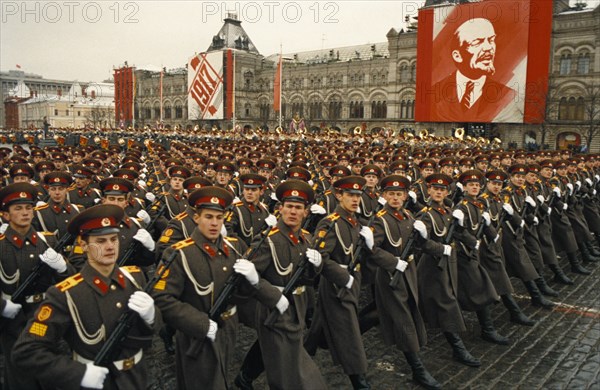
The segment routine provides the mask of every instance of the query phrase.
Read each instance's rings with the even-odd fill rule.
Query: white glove
[[[93,362],[88,362],[90,363],[86,363],[86,369],[83,377],[81,383],[81,387],[85,388],[100,389],[104,388],[104,381],[109,372],[108,368],[96,366]]]
[[[379,197],[378,199],[378,203],[382,205],[382,206],[386,206],[385,205],[387,202],[387,200],[382,197]]]
[[[413,226],[415,230],[419,231],[418,232],[422,237],[422,238],[426,239],[428,238],[428,234],[427,229],[425,225],[422,221],[418,220],[416,221],[415,221]]]
[[[100,204],[101,198],[96,198],[95,200],[94,198],[94,203],[98,204],[99,202]]]
[[[322,262],[322,255],[318,251],[314,249],[308,248],[306,252],[306,256],[308,261],[313,265],[316,267],[320,266]]]
[[[573,189],[574,191],[573,185],[571,183],[567,183],[566,185],[569,191],[569,195],[572,195],[573,193]]]
[[[537,225],[539,224],[539,220],[537,216],[534,216],[533,221],[534,225],[538,226]]]
[[[360,231],[360,235],[365,239],[365,242],[369,250],[372,250],[374,245],[374,238],[372,230],[367,226],[362,226]]]
[[[313,204],[310,208],[310,212],[313,214],[326,214],[326,209],[321,206],[317,204]]]
[[[511,205],[512,204],[506,203],[504,203],[502,207],[511,217],[514,214],[514,210]]]
[[[449,245],[444,245],[444,249],[443,254],[445,256],[451,256],[452,251],[452,247]]]
[[[404,272],[408,265],[408,262],[407,262],[398,257],[395,258],[399,261],[398,262],[396,266],[396,269],[401,272]]]
[[[145,173],[141,173],[139,176],[142,180],[142,181],[146,179],[147,175]]]
[[[147,185],[146,181],[140,179],[140,180],[137,181],[137,184],[141,187],[145,189],[147,186]]]
[[[278,199],[275,192],[273,192],[270,194],[270,198],[275,201],[278,201]]]
[[[464,188],[462,184],[463,183],[457,182],[456,184],[456,188],[460,190],[462,192],[464,192]]]
[[[358,214],[362,213],[361,212],[361,210],[360,206],[358,206],[356,212]]]
[[[265,217],[265,223],[269,226],[275,226],[277,223],[277,219],[274,215],[270,214],[269,215],[266,219]]]
[[[308,184],[312,187],[314,184],[313,180],[308,180]]]
[[[45,263],[50,267],[61,274],[67,270],[67,266],[66,262],[61,254],[57,253],[54,249],[48,248],[43,254],[39,255],[41,261]]]
[[[565,203],[563,206],[563,210],[567,210],[568,208],[568,204]]]
[[[244,276],[249,283],[254,286],[258,284],[259,280],[259,276],[253,263],[245,259],[237,259],[233,267],[234,271]]]
[[[8,223],[2,223],[0,226],[0,234],[4,234],[7,229],[9,225]]]
[[[561,196],[561,191],[559,187],[555,187],[554,186],[553,191],[559,199]]]
[[[596,181],[600,181],[600,175],[595,175],[595,177]]]
[[[528,204],[533,207],[537,206],[536,205],[535,201],[532,197],[528,195],[527,197],[526,195],[525,202]]]
[[[586,182],[589,186],[593,186],[593,183],[591,179],[590,178],[586,178],[585,180]]]
[[[453,217],[457,220],[460,226],[464,226],[464,214],[462,210],[458,210],[458,209],[452,212]]]
[[[133,237],[133,239],[134,239],[138,241],[147,249],[152,252],[155,248],[155,243],[150,234],[146,229],[139,229]]]
[[[597,192],[597,191],[595,188],[592,192],[593,195],[595,196]]]
[[[214,321],[210,319],[209,320],[209,328],[206,337],[210,339],[213,343],[215,341],[218,329],[218,324]]]
[[[238,177],[239,176],[239,172],[235,171],[237,172],[234,172],[234,177]]]
[[[485,222],[486,227],[491,225],[491,219],[489,213],[487,211],[482,213],[482,216]]]
[[[42,201],[37,201],[36,203],[36,207],[38,207],[46,205],[46,202]]]
[[[581,187],[581,180],[580,182],[579,180],[575,182],[575,184],[577,188],[578,191]]]
[[[477,240],[476,245],[475,244],[474,250],[479,250],[480,246],[480,240]]]
[[[136,217],[140,218],[145,224],[149,224],[151,220],[151,218],[149,214],[144,210],[143,209],[137,212]]]
[[[276,305],[277,310],[282,314],[287,310],[289,306],[289,302],[285,295],[282,295]]]
[[[404,176],[411,182],[412,182],[412,177],[409,175]]]
[[[232,202],[233,204],[238,203],[241,201],[239,197],[236,196],[236,198],[235,196]]]
[[[522,229],[525,225],[525,220],[523,220],[525,219],[521,220],[520,226]]]
[[[153,203],[155,201],[156,197],[153,193],[149,192],[147,192],[145,196],[145,197],[149,202]]]
[[[498,233],[497,235],[494,239],[493,241],[494,241],[495,244],[500,238],[500,236]]]
[[[538,196],[536,197],[540,203],[541,204],[543,204],[545,200],[544,196],[540,195],[536,195]]]
[[[228,233],[226,228],[224,224],[223,224],[221,228],[221,235],[224,237],[226,237]]]
[[[415,192],[411,190],[411,191],[408,192],[408,194],[414,204],[415,203],[417,202],[417,196]]]
[[[22,306],[21,304],[15,303],[10,300],[6,300],[5,302],[6,302],[4,310],[2,311],[1,316],[6,318],[13,319],[14,319],[19,312],[21,310]]]
[[[345,286],[347,289],[351,289],[353,284],[354,279],[352,275],[349,275],[349,280]]]
[[[130,297],[128,303],[128,307],[132,310],[138,313],[140,316],[147,324],[152,325],[155,319],[155,311],[154,300],[150,295],[143,291],[135,291]]]
[[[548,206],[547,215],[551,215],[552,209],[553,208],[549,207]]]

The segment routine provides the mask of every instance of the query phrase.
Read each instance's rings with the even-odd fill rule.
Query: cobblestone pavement
[[[566,286],[551,282],[553,276],[548,272],[545,276],[551,287],[560,292],[560,297],[552,299],[559,304],[554,310],[539,309],[531,305],[525,289],[520,281],[512,279],[517,301],[527,315],[539,321],[534,327],[519,326],[508,321],[508,314],[501,303],[493,309],[494,320],[499,332],[509,337],[512,342],[510,346],[499,346],[483,341],[479,336],[480,329],[474,313],[465,313],[468,331],[463,336],[466,345],[473,355],[483,360],[481,368],[470,368],[453,361],[451,349],[441,333],[433,331],[429,333],[429,343],[421,353],[424,364],[445,389],[600,389],[600,264],[585,265],[594,272],[589,277],[567,273],[577,283],[573,286]],[[363,336],[369,364],[368,379],[374,389],[420,389],[411,379],[411,371],[400,351],[383,343],[378,328],[373,328]],[[152,389],[176,389],[172,357],[167,356],[160,341],[155,343],[152,360]],[[319,350],[315,359],[331,389],[350,389],[350,382],[339,367],[333,365],[328,350]],[[245,353],[255,340],[254,332],[241,326],[235,362],[230,372],[231,380],[235,377]],[[255,389],[267,389],[264,373],[254,384]],[[563,260],[560,264],[568,271],[568,264]]]
[[[539,322],[531,328],[509,323],[507,313],[501,303],[493,309],[494,321],[500,333],[511,338],[511,346],[499,346],[483,341],[479,336],[479,326],[473,313],[465,313],[468,331],[463,336],[466,345],[473,355],[483,360],[481,368],[470,368],[453,361],[450,347],[439,332],[431,331],[428,344],[421,353],[424,364],[445,389],[600,389],[600,264],[585,265],[594,272],[589,277],[568,273],[577,283],[573,286],[564,286],[550,281],[550,286],[560,292],[560,297],[552,300],[560,304],[553,310],[538,309],[532,306],[521,282],[513,279],[517,301],[528,316],[535,318]],[[373,328],[363,336],[369,364],[368,379],[374,389],[416,389],[420,388],[411,379],[411,372],[401,352],[383,343],[378,328]],[[161,340],[157,338],[148,354],[150,369],[150,388],[157,390],[176,389],[174,360],[172,356],[166,354]],[[339,367],[333,365],[328,350],[319,350],[315,358],[330,389],[350,389],[350,382]],[[240,327],[237,352],[229,375],[232,383],[245,353],[255,340],[254,332],[244,327]],[[264,373],[254,384],[255,389],[267,389]],[[568,271],[568,264],[563,260],[560,264]],[[546,280],[552,281],[552,274],[546,273]]]

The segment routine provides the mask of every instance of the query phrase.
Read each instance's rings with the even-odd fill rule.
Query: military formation
[[[452,358],[469,367],[485,365],[462,340],[465,312],[475,312],[484,342],[508,346],[512,341],[497,331],[490,309],[502,302],[512,323],[532,327],[537,321],[525,315],[513,297],[513,283],[522,283],[535,306],[551,310],[559,294],[546,283],[547,274],[560,284],[573,285],[572,274],[590,275],[589,267],[600,260],[600,186],[600,158],[593,154],[573,155],[568,151],[502,150],[500,142],[403,133],[387,137],[354,133],[292,134],[192,130],[188,131],[125,133],[116,141],[107,133],[92,142],[81,133],[76,144],[40,147],[26,135],[27,148],[17,142],[0,150],[0,234],[0,341],[4,357],[3,388],[13,389],[71,388],[144,389],[149,381],[146,352],[157,334],[175,363],[178,389],[250,389],[263,372],[271,389],[327,389],[327,384],[313,358],[318,348],[326,348],[354,389],[369,389],[369,366],[362,335],[377,325],[386,344],[396,346],[411,367],[413,380],[426,389],[441,389],[441,385],[430,373],[418,353],[427,343],[427,328],[441,329],[452,350]],[[240,325],[254,330],[256,337],[233,382],[228,378]],[[571,268],[565,271],[559,265],[559,258],[567,258]]]

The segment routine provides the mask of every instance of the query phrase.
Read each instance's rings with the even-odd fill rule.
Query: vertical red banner
[[[131,123],[133,119],[132,107],[133,101],[133,68],[130,67],[115,69],[114,74],[115,100],[115,123],[118,125],[120,121],[123,121]]]
[[[273,102],[274,111],[278,113],[281,109],[281,88],[282,66],[282,56],[280,55],[278,64],[276,70],[274,81],[274,98]]]
[[[226,75],[225,79],[226,89],[226,114],[225,116],[227,120],[231,120],[234,116],[235,96],[235,82],[234,77],[235,65],[234,58],[232,50],[227,50],[226,57]]]

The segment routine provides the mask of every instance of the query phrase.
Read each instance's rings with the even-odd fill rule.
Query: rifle
[[[244,276],[236,272],[232,272],[226,281],[221,292],[209,311],[208,314],[209,319],[219,323],[221,320],[221,316],[228,304],[240,283],[244,278]],[[251,247],[249,251],[243,257],[248,260],[252,259],[262,245],[274,226],[270,226],[265,231],[260,233],[262,236],[261,240],[255,245]],[[198,356],[202,347],[203,343],[196,340],[189,347],[185,354],[188,356]]]
[[[410,253],[419,233],[415,229],[409,237],[409,238],[405,244],[402,251],[400,255],[400,259],[407,259]],[[392,289],[397,289],[400,283],[402,272],[396,269],[394,272],[389,284]]]
[[[94,359],[94,365],[109,368],[109,366],[117,354],[122,341],[125,339],[133,325],[137,312],[131,310],[127,310],[120,317],[117,325]],[[163,263],[162,267],[160,267],[145,287],[143,291],[146,293],[150,293],[156,284],[157,284],[168,269],[177,255],[177,251],[173,251],[167,259]]]
[[[13,302],[17,302],[22,299],[26,290],[38,279],[41,274],[43,269],[46,264],[40,260],[34,267],[31,272],[25,280],[21,283],[12,296],[11,299]],[[65,246],[72,240],[72,235],[69,233],[65,233],[61,239],[57,243],[54,249],[59,254]]]
[[[124,265],[128,259],[132,257],[133,255],[138,249],[141,244],[142,243],[136,240],[133,241],[129,246],[121,258],[116,262],[119,267]],[[157,213],[146,227],[146,230],[151,230],[157,221],[164,212],[167,205],[166,200]]]
[[[294,272],[283,289],[281,294],[287,297],[292,292],[295,287],[297,282],[301,278],[305,271],[308,266],[308,260],[306,256],[305,255],[301,261],[298,264]],[[336,223],[340,216],[334,213],[332,218],[331,223],[328,228],[325,232],[320,238],[313,246],[316,250],[323,243],[327,235],[331,230]],[[273,309],[267,318],[264,323],[265,326],[272,326],[276,320],[279,315],[279,311],[277,309]]]

